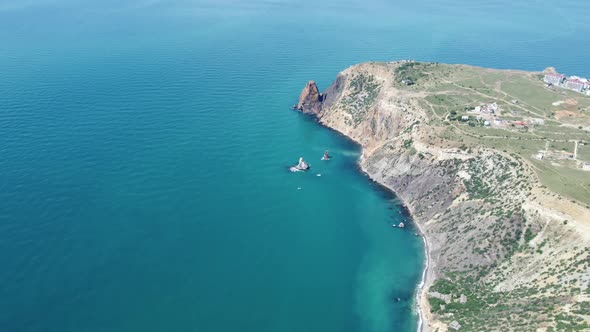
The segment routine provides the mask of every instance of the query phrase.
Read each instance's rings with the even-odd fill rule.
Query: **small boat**
[[[400,228],[404,228],[405,226],[406,225],[402,222],[400,222],[398,226]]]
[[[320,159],[323,160],[329,160],[332,158],[329,156],[329,152],[330,151],[326,150],[322,158]]]

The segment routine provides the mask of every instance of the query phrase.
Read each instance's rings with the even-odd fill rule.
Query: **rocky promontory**
[[[319,115],[321,111],[322,105],[322,97],[316,84],[313,80],[307,83],[305,87],[300,94],[299,101],[297,105],[297,109],[303,113],[310,114]]]
[[[314,81],[308,83],[301,94],[298,110],[315,116],[324,125],[339,131],[362,145],[361,168],[373,179],[394,191],[407,205],[426,240],[429,262],[424,288],[420,291],[418,303],[426,331],[521,331],[582,330],[590,328],[590,212],[584,191],[585,174],[576,163],[563,163],[563,167],[581,188],[576,192],[569,186],[560,187],[555,184],[554,172],[545,172],[543,167],[555,167],[556,162],[548,163],[535,159],[538,150],[559,143],[563,135],[545,139],[535,131],[577,128],[552,117],[549,103],[547,113],[541,113],[540,96],[546,100],[565,98],[545,88],[540,73],[495,70],[468,66],[403,61],[388,63],[366,63],[350,67],[339,74],[333,84],[321,94]],[[524,128],[520,124],[531,118],[539,118],[555,126]],[[583,96],[572,95],[577,105],[590,104]],[[577,139],[590,138],[588,132],[578,128]],[[515,87],[529,89],[521,94]]]

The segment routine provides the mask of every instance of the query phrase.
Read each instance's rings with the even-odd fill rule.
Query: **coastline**
[[[404,198],[393,189],[380,181],[370,174],[364,167],[362,163],[364,156],[364,149],[363,145],[351,137],[339,130],[329,126],[323,122],[321,118],[315,115],[306,114],[317,123],[321,126],[334,132],[357,144],[360,148],[361,155],[357,163],[359,170],[371,180],[386,190],[392,193],[401,201],[403,205],[408,211],[411,218],[412,222],[417,228],[424,243],[424,267],[422,271],[422,277],[420,281],[417,285],[415,299],[415,309],[417,310],[418,318],[417,332],[428,332],[429,320],[427,316],[429,305],[425,293],[428,284],[432,283],[432,272],[431,265],[433,264],[430,252],[430,244],[422,225],[419,224],[413,210],[412,206],[407,203]]]
[[[351,66],[338,74],[334,82],[321,94],[314,81],[309,81],[301,93],[296,109],[361,147],[355,166],[378,188],[394,195],[410,225],[414,222],[424,242],[424,258],[413,262],[411,283],[404,286],[407,301],[404,306],[405,318],[411,310],[411,329],[420,332],[458,329],[479,330],[494,326],[494,330],[509,330],[535,325],[539,330],[561,328],[564,323],[580,329],[590,329],[590,320],[583,314],[588,299],[571,295],[587,288],[582,267],[589,256],[578,244],[586,242],[590,233],[583,221],[590,220],[590,210],[581,203],[587,198],[581,191],[569,190],[572,185],[585,183],[587,179],[580,171],[566,180],[561,174],[538,174],[534,168],[538,155],[528,155],[540,141],[507,128],[507,136],[484,135],[486,123],[475,124],[475,134],[458,127],[470,116],[462,115],[457,124],[447,120],[459,101],[492,106],[487,98],[497,98],[458,83],[474,77],[485,77],[496,84],[480,82],[491,90],[510,95],[514,86],[501,87],[503,82],[517,80],[537,93],[530,98],[522,96],[522,110],[527,112],[546,91],[537,72],[504,71],[470,66],[398,61],[387,63],[363,63]],[[414,74],[424,79],[423,87],[406,87],[396,79]],[[525,316],[505,316],[508,307],[513,312],[538,306],[539,302],[554,304],[541,311],[529,310]],[[445,105],[438,110],[425,98],[433,96]],[[512,143],[515,138],[535,141],[526,146]],[[571,96],[571,104],[586,103],[586,99]],[[576,171],[581,167],[579,163],[562,165]],[[432,291],[434,286],[439,279],[442,293]],[[418,243],[413,242],[412,253],[416,253]],[[561,182],[561,187],[551,183],[557,179]],[[447,91],[450,78],[453,89]],[[505,299],[498,305],[498,296]]]
[[[363,158],[362,153],[359,162],[360,170],[370,179],[391,192],[399,199],[408,210],[412,221],[419,231],[424,244],[424,266],[420,283],[417,286],[415,298],[416,302],[415,305],[418,315],[418,323],[416,331],[419,332],[423,332],[428,331],[425,327],[428,323],[425,310],[428,310],[428,303],[425,296],[426,284],[431,282],[432,275],[430,267],[432,259],[431,260],[429,241],[422,227],[417,220],[411,206],[407,204],[403,197],[398,194],[391,188],[376,179],[363,167],[361,162]]]

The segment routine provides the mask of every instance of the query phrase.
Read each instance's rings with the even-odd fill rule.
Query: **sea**
[[[0,0],[0,331],[15,332],[182,331],[215,332],[243,331],[268,332],[382,332],[415,331],[418,325],[415,297],[424,266],[424,246],[410,217],[396,196],[374,183],[359,170],[360,146],[290,109],[308,80],[315,79],[321,89],[328,87],[340,71],[358,62],[409,59],[539,71],[552,65],[565,74],[590,75],[590,3],[584,1],[438,0],[329,0],[307,1],[281,0]],[[303,156],[312,166],[309,172],[292,173],[287,170]],[[319,160],[326,149],[333,156],[329,162]],[[391,225],[406,222],[404,230]]]

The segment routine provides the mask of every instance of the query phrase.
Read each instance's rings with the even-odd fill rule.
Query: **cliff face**
[[[315,81],[309,81],[303,90],[300,95],[298,104],[297,109],[307,114],[312,114],[317,115],[320,113],[322,106],[322,97],[316,84]]]
[[[330,106],[339,100],[345,86],[346,78],[344,75],[338,75],[334,83],[322,93],[320,93],[315,81],[309,81],[301,92],[297,106],[298,110],[304,113],[319,116],[321,113],[323,108],[329,109]]]
[[[430,261],[425,287],[420,296],[421,311],[426,320],[425,330],[446,330],[451,326],[470,331],[546,330],[559,325],[561,320],[583,328],[590,322],[590,299],[588,286],[590,277],[590,210],[572,201],[561,199],[541,185],[529,163],[516,155],[474,143],[466,144],[463,137],[450,136],[448,126],[429,106],[429,90],[440,92],[437,80],[424,69],[423,83],[410,89],[400,82],[415,65],[401,62],[363,64],[351,67],[339,74],[334,84],[320,96],[314,83],[308,84],[302,93],[301,110],[316,115],[321,123],[339,131],[363,145],[361,166],[373,179],[390,188],[406,203],[428,242]],[[460,66],[441,65],[441,72],[460,70]]]

